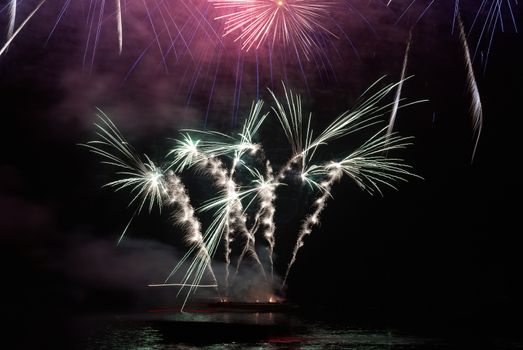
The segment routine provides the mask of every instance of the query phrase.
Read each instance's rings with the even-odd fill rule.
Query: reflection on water
[[[160,345],[162,342],[162,335],[160,331],[150,326],[137,325],[133,327],[132,324],[127,323],[127,324],[112,325],[88,341],[87,348],[90,349],[161,349],[166,348]]]
[[[81,348],[92,349],[167,349],[293,349],[340,349],[379,350],[383,349],[404,350],[455,349],[441,340],[401,335],[387,330],[365,330],[315,323],[300,322],[284,315],[269,313],[243,313],[194,314],[172,313],[174,314],[148,315],[141,317],[119,317],[108,320],[82,344]],[[232,340],[222,341],[223,333],[231,333]],[[234,341],[237,335],[241,341]],[[219,339],[215,343],[212,339]]]
[[[362,329],[339,323],[312,321],[308,318],[290,313],[212,312],[195,309],[193,313],[167,312],[149,312],[144,314],[124,315],[95,315],[81,317],[70,323],[74,344],[66,349],[99,349],[132,350],[136,349],[151,350],[160,349],[171,350],[206,349],[210,350],[225,349],[301,349],[306,350],[329,349],[380,350],[442,350],[523,349],[523,343],[518,340],[509,340],[494,336],[488,331],[459,332],[443,338],[413,335],[402,331],[385,329]]]
[[[377,331],[363,331],[344,329],[315,328],[306,334],[296,334],[291,337],[286,337],[262,340],[251,343],[220,343],[201,346],[178,343],[170,343],[165,341],[162,336],[162,332],[150,326],[140,326],[134,327],[127,323],[123,325],[110,327],[89,342],[87,349],[167,349],[207,349],[211,350],[218,349],[328,349],[357,349],[364,350],[393,349],[397,350],[404,349],[448,349],[447,345],[431,340],[397,336],[389,332]],[[207,335],[201,334],[202,338]]]
[[[146,319],[151,321],[164,320],[162,321],[185,322],[211,322],[215,323],[263,325],[274,325],[289,322],[292,320],[286,315],[281,313],[265,312],[206,312],[202,310],[193,310],[193,312],[154,313],[145,316],[140,314],[139,318],[143,320]]]

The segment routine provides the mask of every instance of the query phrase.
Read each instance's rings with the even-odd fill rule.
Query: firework
[[[245,154],[256,155],[260,147],[252,140],[268,114],[261,114],[263,102],[259,101],[252,104],[251,110],[244,124],[242,131],[235,137],[216,132],[210,132],[191,130],[184,131],[183,139],[177,142],[177,146],[167,154],[174,157],[172,165],[178,172],[194,166],[211,177],[215,186],[220,190],[220,195],[210,201],[200,209],[203,211],[216,210],[215,214],[218,224],[208,231],[209,240],[216,243],[223,235],[225,243],[226,281],[226,291],[229,282],[230,248],[234,233],[239,233],[245,242],[243,250],[237,266],[237,271],[244,255],[248,253],[258,265],[261,271],[265,276],[265,271],[256,251],[254,234],[246,226],[246,218],[241,200],[256,189],[241,191],[234,178],[237,166],[244,165],[242,158]],[[233,157],[232,167],[227,171],[223,162],[216,157],[221,156]],[[197,142],[193,140],[190,133],[201,136]],[[202,139],[202,137],[215,137],[214,141]]]
[[[474,32],[478,32],[474,52],[471,58],[472,63],[476,60],[478,53],[482,52],[482,63],[485,70],[486,68],[494,40],[494,36],[497,30],[504,32],[507,26],[506,17],[508,16],[514,31],[517,33],[518,29],[515,18],[515,8],[519,5],[517,0],[483,0],[479,3],[479,7],[473,20],[467,36],[472,36]],[[461,17],[457,9],[456,16],[461,21]],[[483,55],[482,48],[485,48],[485,54]],[[461,22],[459,26],[463,26]],[[460,38],[461,36],[461,28],[460,30]]]
[[[389,151],[403,148],[410,144],[410,140],[387,132],[387,127],[381,129],[355,150],[338,159],[317,159],[316,150],[335,140],[374,126],[379,118],[396,105],[382,102],[400,83],[389,84],[373,93],[380,80],[368,89],[354,108],[342,114],[316,136],[313,134],[311,113],[304,122],[302,114],[301,97],[284,87],[284,103],[271,91],[274,101],[271,112],[276,115],[290,143],[293,152],[289,161],[281,166],[276,177],[257,134],[268,114],[263,112],[263,101],[254,102],[240,132],[231,135],[210,131],[185,130],[168,154],[172,161],[163,167],[156,166],[146,155],[144,163],[109,120],[102,118],[102,125],[97,125],[99,140],[88,143],[87,147],[104,158],[105,162],[121,170],[116,174],[123,177],[107,184],[119,190],[129,189],[133,195],[131,203],[138,201],[138,211],[147,204],[148,209],[170,205],[175,210],[174,221],[185,230],[185,238],[190,247],[163,282],[152,286],[175,286],[187,291],[184,304],[196,289],[216,287],[219,295],[218,282],[211,265],[220,244],[223,244],[226,272],[222,289],[227,297],[230,286],[229,267],[232,263],[233,252],[237,253],[235,277],[247,256],[257,266],[266,283],[272,284],[274,269],[273,254],[277,244],[275,218],[278,187],[288,180],[289,168],[298,167],[299,171],[297,177],[312,188],[315,198],[310,210],[300,227],[290,261],[286,266],[283,283],[285,283],[305,239],[319,223],[321,214],[336,182],[345,175],[369,193],[381,193],[381,186],[395,187],[394,183],[413,175],[408,167],[400,159],[388,158],[385,154]],[[216,190],[216,195],[195,210],[190,203],[190,197],[179,175],[192,169],[209,177]],[[262,235],[267,247],[270,275],[270,279],[256,249],[257,235]],[[202,235],[201,224],[195,213],[212,214],[211,222]],[[187,261],[189,266],[179,282],[170,281]],[[207,271],[212,283],[206,284],[201,281]],[[230,244],[236,239],[241,239],[239,246]]]
[[[409,32],[409,37],[407,41],[402,68],[400,81],[398,85],[391,114],[389,120],[389,125],[387,130],[387,134],[390,135],[392,132],[397,114],[400,101],[403,82],[405,79],[407,67],[408,59],[412,38],[412,31]]]
[[[473,160],[476,152],[480,137],[483,123],[483,116],[482,105],[478,87],[476,81],[471,57],[463,24],[461,20],[461,17],[458,13],[458,25],[461,43],[463,47],[465,64],[467,71],[467,83],[468,89],[471,99],[471,113],[473,121],[473,128],[475,139],[472,155],[472,160]]]
[[[105,185],[113,187],[118,191],[125,189],[129,189],[130,193],[134,195],[128,205],[132,205],[135,201],[139,201],[138,211],[139,213],[148,201],[149,212],[156,205],[161,209],[163,202],[162,198],[167,192],[165,184],[163,180],[163,171],[156,166],[147,156],[145,162],[139,157],[129,144],[123,137],[114,124],[100,111],[100,124],[95,124],[98,131],[97,134],[100,140],[90,142],[85,145],[94,153],[104,158],[103,163],[114,166],[118,169],[117,175],[122,178],[108,183]]]
[[[474,137],[474,144],[472,154],[472,160],[474,159],[477,149],[483,125],[483,112],[481,99],[474,69],[474,63],[481,52],[481,63],[485,72],[492,47],[496,30],[504,31],[508,25],[506,22],[508,17],[514,31],[518,32],[515,16],[515,8],[519,5],[517,0],[481,0],[477,9],[475,15],[468,32],[465,29],[461,14],[461,9],[466,6],[459,0],[455,0],[454,4],[452,32],[457,24],[459,39],[462,47],[465,66],[467,74],[467,88],[471,98],[470,111],[473,121],[472,125]],[[402,80],[404,77],[408,51],[410,47],[411,34],[410,34],[404,61],[402,76]],[[412,0],[398,19],[398,22],[414,4],[417,0]],[[416,22],[425,14],[435,1],[432,0],[425,8]],[[395,120],[394,109],[390,119],[390,129],[391,131]],[[469,42],[475,38],[476,43],[472,45],[473,51],[469,46]],[[397,92],[399,97],[401,90],[401,84]]]
[[[90,151],[102,157],[103,163],[117,168],[116,174],[120,179],[109,182],[105,186],[113,187],[116,191],[127,190],[133,195],[129,205],[138,202],[138,207],[135,214],[140,212],[147,202],[149,212],[156,206],[160,209],[165,206],[174,207],[173,219],[185,232],[185,240],[191,247],[191,253],[195,249],[197,253],[193,263],[199,265],[200,274],[196,274],[190,286],[190,290],[194,289],[193,284],[198,284],[202,277],[204,269],[208,271],[213,281],[217,286],[217,281],[211,265],[211,256],[208,251],[201,233],[201,225],[195,214],[185,187],[179,178],[171,170],[165,171],[158,167],[145,155],[145,161],[135,152],[116,127],[101,110],[99,116],[100,123],[95,124],[99,140],[89,142],[83,146],[87,147]],[[130,220],[119,240],[120,243],[131,221]]]
[[[202,119],[205,128],[217,94],[216,88],[227,89],[221,96],[231,96],[231,124],[234,128],[239,125],[240,109],[251,95],[259,96],[264,86],[273,86],[280,80],[288,81],[296,73],[301,79],[301,88],[309,90],[309,82],[318,77],[323,81],[331,83],[337,80],[339,71],[346,63],[341,54],[348,45],[357,54],[356,47],[352,41],[348,28],[360,24],[373,29],[370,21],[365,18],[365,5],[358,6],[344,0],[321,1],[301,0],[270,1],[231,1],[232,5],[224,1],[196,0],[192,1],[120,0],[65,0],[61,2],[42,0],[36,5],[31,1],[8,0],[5,7],[7,18],[6,24],[7,39],[0,43],[0,55],[4,55],[10,45],[31,20],[49,24],[49,33],[33,33],[34,38],[43,35],[46,43],[50,42],[61,23],[76,26],[66,39],[79,41],[80,61],[83,70],[90,74],[95,72],[98,64],[113,63],[114,71],[120,73],[123,85],[142,69],[148,73],[159,68],[177,78],[172,80],[177,102],[189,105],[204,102],[208,107]],[[249,6],[265,2],[278,10],[273,22],[260,36],[246,34],[263,28],[258,23],[268,17],[245,19],[249,25],[233,29],[231,22],[241,19],[234,16],[237,12],[250,13]],[[44,16],[40,7],[45,5],[47,11]],[[42,15],[35,19],[37,11]],[[85,16],[84,21],[76,16]]]
[[[15,26],[16,15],[16,11],[17,1],[11,0],[9,11],[10,15],[8,34],[8,38],[5,43],[0,49],[0,56],[2,56],[7,50],[9,46],[15,38],[27,24],[31,19],[38,11],[41,7],[47,0],[41,0],[38,4],[18,27],[16,30],[14,30]]]
[[[117,28],[118,36],[119,52],[121,55],[123,48],[123,32],[122,13],[121,0],[115,0],[116,8]]]
[[[486,53],[482,58],[484,67],[486,67],[494,39],[494,36],[497,30],[504,32],[506,28],[510,25],[517,34],[518,28],[516,21],[517,6],[519,6],[518,0],[484,0],[471,2],[454,0],[452,19],[452,30],[454,33],[455,25],[465,8],[472,8],[473,4],[475,8],[475,15],[466,36],[476,36],[476,42],[474,52],[472,56],[472,61],[474,61],[478,53],[482,52],[482,48],[485,48]],[[416,25],[422,18],[437,1],[431,0],[422,10],[415,22]],[[411,0],[395,22],[399,23],[402,19],[416,3],[416,0]],[[389,1],[388,5],[393,1]]]
[[[129,21],[137,16],[143,16],[143,20],[149,23],[154,41],[158,46],[162,60],[166,68],[166,56],[170,53],[177,57],[186,54],[188,49],[187,43],[173,17],[172,9],[164,2],[145,0],[128,1],[116,0],[112,2],[104,0],[93,0],[88,2],[86,14],[86,33],[83,65],[91,70],[94,64],[96,53],[102,37],[103,26],[107,23],[115,23],[115,30],[117,41],[118,53],[122,55],[124,40],[124,13],[128,13]],[[46,0],[41,0],[31,10],[20,26],[15,31],[15,24],[20,12],[17,7],[22,6],[20,1],[10,0],[8,11],[9,18],[7,39],[4,47],[8,46],[35,15],[44,4],[51,3]],[[69,8],[77,4],[83,5],[84,0],[65,0],[51,28],[47,41],[49,41],[59,24],[63,20]],[[168,46],[161,42],[164,33],[169,39]],[[129,25],[128,28],[136,28],[136,26]],[[3,48],[0,55],[7,51]]]
[[[311,234],[313,227],[318,225],[320,215],[324,208],[327,200],[331,195],[331,190],[335,182],[339,180],[343,174],[349,175],[360,187],[370,192],[379,191],[379,184],[393,187],[392,182],[402,179],[402,176],[411,175],[404,166],[396,160],[390,160],[378,153],[404,147],[408,145],[405,138],[399,138],[382,130],[371,138],[357,150],[341,160],[318,164],[314,159],[315,153],[318,148],[358,130],[362,130],[375,124],[385,111],[391,108],[391,104],[381,105],[381,101],[395,88],[399,88],[404,80],[394,84],[390,84],[367,97],[371,89],[377,82],[363,94],[361,103],[340,115],[315,138],[311,126],[311,114],[304,123],[302,114],[301,97],[284,88],[286,105],[282,104],[273,93],[272,95],[277,106],[274,110],[287,137],[293,149],[293,154],[291,158],[281,170],[280,180],[285,179],[285,172],[289,171],[294,166],[299,165],[301,180],[320,192],[320,196],[315,200],[312,208],[312,213],[305,218],[298,233],[298,237],[283,279],[284,284],[295,261],[298,251],[304,244],[305,237]],[[398,99],[397,96],[392,104],[392,108],[397,110]],[[386,141],[390,137],[390,144]]]
[[[222,10],[226,13],[215,18],[217,20],[225,20],[224,36],[238,32],[235,41],[240,41],[242,49],[248,51],[252,48],[259,49],[268,39],[270,48],[280,43],[294,50],[302,52],[309,59],[314,49],[321,49],[321,43],[316,39],[317,34],[321,33],[336,37],[326,26],[334,3],[329,1],[321,2],[310,0],[209,0],[218,10]]]
[[[15,25],[16,18],[17,4],[17,0],[10,0],[9,7],[9,20],[8,29],[7,40],[8,40],[13,36]]]

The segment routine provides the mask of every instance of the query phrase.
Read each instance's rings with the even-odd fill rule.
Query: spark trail
[[[146,155],[145,163],[123,137],[116,127],[101,110],[99,114],[100,123],[95,124],[99,140],[91,141],[84,145],[92,152],[102,157],[104,163],[112,166],[119,170],[115,174],[122,178],[109,182],[105,186],[113,187],[117,191],[128,189],[133,196],[129,204],[138,203],[137,213],[139,213],[148,202],[149,213],[156,205],[160,211],[163,206],[168,205],[175,207],[174,220],[185,232],[185,240],[191,246],[191,250],[197,250],[197,260],[200,264],[202,272],[196,275],[193,281],[197,285],[203,274],[203,270],[207,270],[211,277],[214,284],[218,283],[211,265],[211,256],[205,244],[201,231],[201,225],[196,216],[182,181],[171,171],[165,172],[154,164]]]
[[[257,232],[260,227],[263,229],[263,236],[268,244],[268,251],[271,281],[274,279],[274,264],[273,257],[275,245],[276,244],[275,237],[276,226],[275,225],[274,218],[275,212],[276,188],[279,184],[274,177],[273,170],[269,160],[266,160],[266,178],[265,180],[261,174],[258,174],[258,180],[256,180],[260,202],[260,209],[256,214],[254,226],[251,230],[253,235]]]
[[[248,253],[256,263],[263,275],[265,276],[265,271],[263,266],[255,249],[255,238],[251,231],[247,228],[246,223],[247,219],[244,213],[243,206],[240,199],[241,197],[238,191],[238,186],[233,179],[235,165],[234,163],[228,176],[222,163],[213,157],[207,160],[211,168],[211,175],[216,177],[216,181],[219,186],[221,185],[227,202],[227,207],[226,211],[228,219],[225,234],[225,241],[230,243],[233,238],[233,234],[237,232],[242,236],[245,241],[243,250],[238,260],[236,272],[238,270],[244,255]],[[231,251],[230,247],[226,247],[226,269],[229,270],[230,260],[230,255]],[[215,173],[214,169],[218,169]],[[218,201],[222,200],[220,197]]]
[[[377,153],[405,147],[405,139],[386,133],[386,127],[372,137],[358,149],[345,158],[338,162],[334,161],[326,164],[317,164],[314,160],[316,151],[319,147],[324,146],[335,140],[346,136],[354,132],[368,128],[377,123],[376,119],[383,115],[390,108],[398,108],[396,99],[390,104],[379,104],[383,99],[402,83],[389,84],[372,94],[371,89],[381,81],[377,80],[361,97],[362,101],[352,109],[343,113],[321,132],[318,136],[314,137],[310,123],[311,115],[304,124],[301,105],[301,98],[284,87],[287,105],[281,104],[273,93],[272,95],[277,106],[274,110],[289,141],[293,148],[293,155],[280,172],[279,180],[285,178],[284,174],[294,166],[299,165],[301,180],[312,188],[320,191],[321,195],[313,204],[312,213],[305,218],[298,233],[298,238],[284,276],[283,285],[285,284],[289,273],[296,259],[298,251],[304,244],[305,237],[311,234],[313,227],[319,223],[319,217],[325,206],[327,200],[331,195],[331,189],[335,182],[340,179],[342,174],[347,174],[363,188],[368,191],[379,190],[378,183],[392,187],[392,182],[402,179],[402,176],[412,176],[397,160],[391,160]],[[422,102],[423,101],[416,101],[412,104]],[[386,143],[390,137],[390,144]]]
[[[47,0],[41,0],[38,4],[30,13],[27,17],[11,35],[2,48],[0,48],[0,56],[2,56],[7,50],[9,46],[15,38],[20,32],[28,23],[31,19],[38,11],[41,7],[46,1]],[[14,23],[16,11],[12,12],[10,11],[12,16],[10,21],[14,22],[13,23],[13,29],[14,27]]]
[[[216,284],[209,285],[199,284],[191,284],[173,283],[166,283],[162,284],[149,284],[148,287],[181,287],[200,288],[216,288],[219,286]]]
[[[17,4],[17,0],[11,0],[9,6],[9,22],[8,27],[7,40],[8,40],[13,36],[15,25],[16,20]]]
[[[312,128],[311,114],[304,120],[300,97],[284,87],[285,99],[280,101],[273,92],[272,112],[279,121],[292,149],[291,159],[280,168],[276,176],[261,144],[256,142],[255,137],[269,113],[262,114],[263,101],[254,101],[240,133],[229,135],[213,131],[184,130],[168,154],[172,159],[168,167],[159,167],[146,156],[143,162],[108,119],[102,117],[102,125],[97,125],[99,140],[86,144],[89,149],[103,158],[105,162],[122,170],[116,173],[120,178],[107,184],[118,190],[129,190],[132,196],[131,203],[138,203],[138,212],[147,205],[149,212],[154,207],[173,206],[173,222],[183,228],[185,239],[190,247],[160,286],[179,286],[178,296],[185,290],[184,306],[190,296],[200,288],[215,286],[220,297],[219,284],[211,266],[219,246],[223,243],[225,266],[224,292],[227,297],[231,286],[229,272],[233,248],[239,255],[236,264],[236,277],[246,255],[254,261],[265,284],[273,288],[274,268],[273,256],[277,243],[275,235],[276,189],[286,181],[290,186],[297,181],[288,181],[292,175],[313,190],[315,199],[297,234],[297,240],[285,272],[283,283],[287,281],[288,276],[307,237],[319,223],[321,215],[332,193],[333,185],[345,175],[370,194],[380,193],[383,186],[395,188],[395,183],[414,176],[400,159],[385,157],[388,151],[405,148],[411,141],[388,132],[385,126],[353,151],[338,159],[320,159],[317,150],[356,131],[366,130],[378,123],[378,119],[394,108],[396,102],[384,103],[384,99],[398,87],[399,83],[386,84],[380,89],[375,88],[383,81],[379,80],[367,89],[353,108],[344,112],[316,136]],[[191,205],[189,195],[179,174],[190,168],[208,176],[218,193],[195,210]],[[256,250],[257,234],[263,235],[270,266],[270,280]],[[212,220],[203,233],[196,213],[212,213]],[[186,264],[189,264],[180,280],[170,281]],[[211,277],[211,283],[201,283],[205,273]],[[240,245],[230,245],[237,238],[244,240]]]
[[[481,52],[482,64],[485,70],[487,65],[494,40],[495,35],[498,30],[504,32],[508,26],[507,22],[511,22],[514,32],[518,33],[518,27],[516,19],[518,14],[517,7],[520,6],[519,0],[496,0],[466,1],[454,0],[454,4],[452,12],[452,32],[454,32],[455,27],[461,12],[469,8],[473,5],[477,6],[474,17],[467,34],[468,39],[475,37],[475,41],[473,52],[471,55],[473,63],[476,59],[478,54]],[[423,9],[414,24],[415,26],[434,4],[437,0],[431,0]],[[415,4],[417,0],[410,0],[407,6],[402,12],[398,18],[396,24],[407,14]],[[389,1],[388,5],[393,1]]]
[[[395,122],[396,117],[398,110],[399,104],[400,102],[402,89],[405,78],[407,68],[408,60],[412,38],[412,32],[410,30],[405,51],[403,63],[401,73],[400,81],[397,87],[396,93],[389,121],[389,125],[387,131],[387,135],[390,136],[392,132]]]
[[[402,138],[395,135],[388,135],[385,128],[372,137],[358,149],[338,162],[332,162],[319,166],[312,166],[307,176],[319,176],[324,178],[320,184],[321,194],[315,201],[312,207],[312,213],[306,217],[301,226],[296,243],[293,250],[291,259],[287,267],[283,283],[284,285],[297,256],[298,251],[304,244],[304,239],[312,233],[312,229],[320,223],[320,216],[325,207],[327,201],[331,196],[332,187],[344,174],[351,178],[361,188],[371,194],[377,192],[381,194],[380,185],[384,185],[396,189],[393,182],[406,181],[404,177],[416,176],[409,171],[409,167],[404,164],[398,159],[391,159],[381,155],[391,150],[404,148],[409,145],[409,138]]]
[[[481,0],[477,11],[466,37],[470,37],[479,21],[483,21],[483,24],[478,26],[479,33],[477,39],[474,52],[471,56],[471,60],[473,63],[476,59],[477,55],[481,50],[483,46],[482,43],[485,39],[486,45],[486,54],[483,62],[482,63],[485,70],[486,68],[494,40],[494,36],[497,29],[503,32],[507,26],[505,23],[507,15],[510,19],[514,30],[517,34],[518,28],[516,21],[515,8],[519,5],[518,0]],[[457,10],[458,17],[462,17]]]
[[[115,0],[116,11],[117,29],[118,36],[119,52],[121,55],[123,48],[123,30],[122,15],[122,11],[121,0]]]
[[[458,26],[460,39],[464,53],[464,59],[467,72],[467,85],[471,100],[471,105],[470,110],[473,122],[473,128],[475,141],[471,160],[473,161],[475,156],[481,133],[483,124],[483,115],[481,99],[475,76],[471,57],[463,24],[460,16],[458,13]]]
[[[280,43],[295,50],[301,51],[307,59],[311,59],[314,49],[321,48],[321,43],[316,39],[319,32],[333,37],[337,36],[327,28],[325,22],[329,18],[333,1],[320,2],[311,0],[208,0],[218,10],[222,10],[226,13],[215,18],[215,20],[225,20],[224,36],[239,32],[235,41],[240,41],[242,50],[248,51],[252,48],[259,49],[268,39],[270,48]]]
[[[296,260],[298,251],[304,244],[305,237],[311,234],[312,228],[319,223],[319,217],[325,206],[327,200],[330,195],[330,192],[334,183],[342,176],[341,170],[337,167],[333,166],[331,171],[330,169],[327,177],[321,185],[323,193],[314,203],[312,213],[305,218],[298,233],[297,241],[293,249],[291,259],[286,270],[282,284],[283,287],[285,284],[291,268]]]
[[[211,177],[215,185],[220,191],[220,195],[202,207],[201,210],[206,211],[214,209],[223,224],[218,226],[210,235],[212,240],[218,240],[224,234],[226,271],[225,282],[227,291],[229,282],[229,267],[231,263],[230,256],[231,252],[230,243],[234,240],[233,233],[238,233],[245,241],[243,250],[237,264],[238,270],[244,255],[248,253],[258,266],[261,272],[265,277],[265,271],[255,248],[255,237],[253,232],[246,227],[247,220],[240,198],[256,190],[246,191],[241,191],[238,185],[234,180],[236,169],[242,163],[242,157],[246,154],[255,155],[260,150],[260,146],[254,143],[253,139],[268,114],[261,114],[263,102],[259,101],[252,104],[251,109],[246,119],[242,130],[236,138],[215,132],[206,132],[193,130],[185,132],[182,140],[177,141],[177,146],[168,153],[174,155],[173,166],[176,165],[177,172],[194,166]],[[203,136],[215,136],[217,141],[208,141],[202,140],[194,141],[189,132]],[[224,164],[217,156],[233,156],[232,166],[228,172]]]
[[[184,186],[180,178],[176,176],[172,170],[167,171],[167,181],[168,200],[171,205],[176,205],[178,209],[173,216],[174,221],[181,227],[185,229],[186,233],[186,241],[189,245],[193,245],[198,248],[198,252],[207,263],[207,267],[214,284],[218,284],[217,280],[211,265],[211,257],[204,243],[204,239],[201,232],[201,222],[196,218],[194,209],[190,203],[190,199]]]

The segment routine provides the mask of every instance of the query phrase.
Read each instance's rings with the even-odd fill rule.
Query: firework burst
[[[156,206],[160,210],[166,206],[173,207],[173,220],[185,233],[185,240],[190,247],[189,253],[197,252],[191,266],[197,266],[197,274],[189,273],[184,280],[183,285],[187,284],[189,288],[189,294],[199,284],[204,272],[208,271],[213,283],[217,288],[217,281],[211,265],[211,256],[204,242],[204,238],[201,232],[201,224],[195,215],[195,211],[191,204],[190,199],[182,182],[171,170],[164,171],[150,160],[148,156],[144,155],[145,161],[139,156],[125,139],[117,128],[103,112],[99,111],[99,118],[100,122],[96,124],[98,140],[92,141],[82,145],[103,159],[102,163],[109,165],[117,169],[115,174],[120,178],[104,185],[112,187],[117,191],[127,190],[133,195],[129,205],[138,202],[138,207],[133,216],[140,212],[147,202],[149,212]],[[131,220],[119,238],[118,243],[123,239]],[[189,276],[195,277],[189,282]]]
[[[473,63],[481,52],[481,62],[485,70],[486,68],[494,40],[494,37],[497,31],[503,32],[510,26],[513,28],[514,32],[518,33],[518,27],[516,23],[515,11],[519,5],[518,0],[482,0],[479,4],[477,11],[469,30],[467,37],[476,37],[476,42],[471,59]],[[460,9],[456,9],[455,19],[461,21]],[[463,23],[459,24],[457,26],[463,26]]]
[[[309,213],[302,222],[290,260],[286,267],[283,280],[284,284],[306,238],[318,224],[328,199],[332,197],[333,186],[345,175],[369,193],[381,193],[381,186],[395,187],[395,183],[413,175],[401,160],[387,157],[387,152],[406,147],[411,140],[387,132],[387,126],[381,129],[360,146],[340,158],[328,160],[318,158],[315,150],[352,133],[370,128],[398,102],[383,103],[385,97],[397,88],[399,83],[389,84],[375,92],[370,92],[380,84],[379,80],[368,89],[354,108],[342,114],[316,136],[312,129],[311,113],[304,122],[300,97],[284,87],[284,103],[271,92],[274,102],[272,113],[276,115],[290,143],[293,152],[289,161],[281,166],[277,177],[256,134],[269,114],[263,114],[263,101],[253,102],[250,112],[245,119],[244,126],[237,134],[229,135],[211,131],[185,130],[173,149],[167,153],[173,161],[163,168],[156,165],[146,156],[144,163],[126,142],[113,124],[107,118],[102,118],[102,124],[97,126],[99,140],[88,143],[87,148],[104,158],[106,163],[124,170],[116,173],[123,178],[108,183],[118,190],[129,189],[133,196],[131,204],[141,197],[140,210],[147,202],[149,209],[170,205],[174,210],[174,220],[185,232],[185,239],[191,247],[163,282],[152,286],[180,286],[178,294],[187,289],[184,304],[199,287],[206,288],[220,285],[226,297],[235,279],[230,278],[229,268],[235,258],[235,278],[247,256],[256,266],[265,283],[272,286],[274,269],[273,254],[277,244],[275,218],[277,198],[277,189],[291,174],[310,186],[315,197]],[[190,203],[190,197],[179,175],[193,169],[209,178],[216,189],[215,195],[195,210]],[[210,263],[223,243],[226,276],[222,284],[218,282]],[[269,263],[268,274],[256,248],[259,234],[264,240]],[[202,234],[200,221],[195,214],[211,214],[211,222]],[[185,263],[189,265],[180,282],[171,281]],[[202,280],[206,272],[212,283],[206,285]],[[299,170],[297,174],[288,170],[293,167]],[[237,239],[239,244],[231,245]],[[287,184],[295,184],[294,179]]]
[[[339,161],[332,160],[326,163],[319,163],[314,159],[317,149],[354,132],[363,130],[376,124],[386,111],[392,109],[397,111],[400,100],[397,95],[393,102],[388,104],[381,104],[382,100],[394,90],[401,87],[403,80],[394,84],[389,84],[374,93],[370,92],[381,80],[377,80],[360,98],[360,103],[353,108],[341,114],[316,137],[314,137],[311,122],[312,114],[304,123],[300,96],[285,88],[285,103],[280,102],[273,92],[276,107],[274,111],[293,149],[293,153],[290,160],[282,167],[278,181],[285,179],[285,173],[289,171],[294,167],[299,167],[299,178],[313,189],[318,191],[320,195],[314,202],[309,215],[304,220],[298,233],[298,237],[283,279],[284,284],[295,261],[299,250],[304,244],[304,239],[311,234],[314,227],[319,224],[319,218],[331,193],[333,186],[345,173],[363,189],[371,193],[380,192],[379,185],[386,185],[394,188],[393,182],[401,179],[405,176],[412,175],[404,165],[396,159],[388,159],[381,153],[407,146],[407,139],[398,137],[394,133],[386,132],[386,127],[373,136],[358,149]]]
[[[504,32],[508,27],[512,27],[515,33],[519,32],[516,19],[517,10],[519,5],[518,0],[484,0],[478,1],[454,0],[452,14],[452,29],[453,33],[459,18],[462,13],[471,12],[475,14],[468,31],[467,37],[475,37],[476,42],[472,58],[473,62],[480,51],[482,55],[482,63],[486,66],[494,39],[495,33],[498,31]],[[427,14],[429,10],[437,1],[430,0],[422,9],[415,22],[415,24],[419,22],[423,16]],[[414,6],[418,0],[410,0],[405,8],[397,19],[396,23],[400,22],[404,17]]]
[[[372,22],[365,17],[367,5],[341,0],[322,1],[300,0],[215,1],[203,0],[186,1],[128,0],[66,0],[59,2],[44,0],[19,1],[9,0],[1,14],[5,13],[7,38],[0,43],[0,55],[4,55],[17,37],[25,30],[49,27],[49,32],[31,33],[36,37],[41,36],[46,43],[53,41],[61,26],[69,25],[76,30],[64,35],[69,40],[77,42],[79,64],[84,72],[95,74],[98,67],[105,69],[109,64],[123,85],[131,81],[134,77],[160,70],[176,78],[169,81],[178,104],[208,106],[203,118],[203,126],[207,127],[208,117],[218,99],[227,96],[226,104],[231,106],[231,126],[236,128],[241,118],[240,110],[250,102],[250,97],[263,95],[263,86],[276,86],[282,80],[310,92],[311,83],[318,78],[325,83],[334,83],[346,63],[343,53],[348,49],[354,52],[353,59],[359,55],[350,32],[362,26],[373,31]],[[44,25],[28,26],[29,22],[37,20]],[[294,78],[299,78],[302,84],[297,84]]]
[[[248,51],[252,48],[259,49],[267,40],[270,47],[281,44],[293,50],[302,52],[308,60],[316,49],[321,49],[321,44],[317,38],[319,33],[333,37],[337,36],[328,29],[326,24],[329,20],[334,3],[330,1],[321,2],[309,0],[209,0],[217,10],[222,10],[226,14],[218,15],[215,20],[225,20],[224,36],[231,35],[236,35],[235,41],[241,42],[241,49]]]

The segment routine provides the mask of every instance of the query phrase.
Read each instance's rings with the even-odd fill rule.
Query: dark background
[[[422,178],[400,184],[398,192],[386,189],[383,197],[366,195],[345,177],[334,189],[333,196],[322,216],[322,223],[306,241],[288,281],[287,299],[319,314],[340,320],[416,328],[422,331],[466,329],[517,333],[522,307],[519,207],[521,88],[522,69],[521,38],[509,25],[504,33],[497,31],[486,70],[478,58],[475,64],[485,121],[475,160],[471,163],[473,141],[463,56],[457,33],[451,33],[453,4],[435,4],[414,28],[408,73],[415,76],[405,84],[403,93],[409,100],[430,99],[425,103],[400,111],[395,129],[402,135],[415,135],[414,145],[400,154]],[[183,249],[174,246],[167,213],[141,216],[131,228],[127,242],[117,248],[115,242],[133,211],[126,208],[126,195],[101,188],[112,174],[93,156],[77,145],[94,138],[95,106],[106,110],[137,149],[161,161],[168,141],[182,127],[199,127],[207,110],[207,101],[180,102],[176,71],[167,75],[155,68],[144,69],[123,84],[122,78],[134,55],[105,54],[112,43],[102,45],[91,73],[81,66],[85,30],[67,17],[46,46],[42,44],[49,32],[55,8],[48,8],[26,28],[7,54],[0,58],[1,143],[0,194],[3,283],[5,309],[28,328],[49,320],[62,322],[78,312],[139,309],[178,303],[169,292],[153,292],[143,286],[162,280]],[[336,61],[337,81],[325,80],[313,72],[309,79],[310,93],[304,92],[305,106],[312,111],[317,125],[324,125],[352,104],[365,87],[386,73],[388,82],[398,78],[408,31],[425,5],[422,1],[398,26],[393,24],[401,10],[400,4],[382,13],[376,4],[368,17],[377,35],[367,27],[354,34],[358,56],[348,47],[340,50],[345,62]],[[221,98],[216,98],[209,112],[209,127],[231,132],[229,95],[235,79],[223,72]],[[283,246],[291,244],[299,219],[299,211],[285,207],[277,215],[277,238]],[[247,74],[240,110],[245,112],[250,100]],[[352,139],[333,145],[333,155],[354,145]],[[283,273],[285,251],[278,252],[277,271]],[[273,129],[262,130],[262,142],[273,137]],[[302,81],[290,79],[286,82],[304,91]],[[474,11],[464,14],[465,25],[470,24]],[[130,44],[130,51],[145,44],[138,40]],[[275,146],[272,153],[281,158]]]

